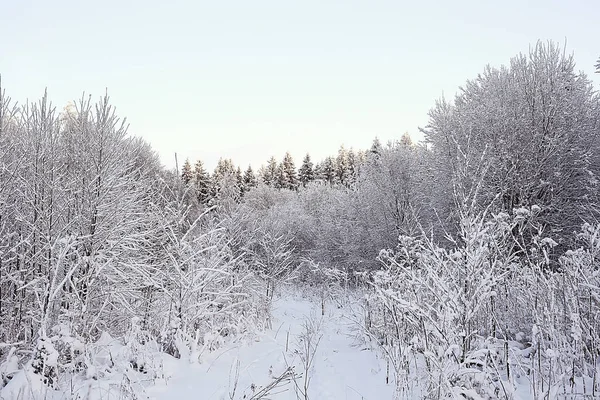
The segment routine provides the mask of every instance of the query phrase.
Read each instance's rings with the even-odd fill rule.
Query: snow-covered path
[[[351,321],[344,315],[349,311],[329,305],[325,311],[325,316],[321,317],[321,306],[316,302],[287,296],[275,301],[272,329],[263,333],[253,342],[227,346],[203,357],[201,364],[194,365],[178,360],[171,365],[164,365],[172,377],[148,389],[147,394],[155,400],[186,399],[220,400],[225,399],[252,399],[255,394],[292,366],[295,373],[302,376],[296,380],[300,390],[304,390],[304,376],[309,377],[308,398],[317,400],[336,399],[393,399],[393,384],[386,385],[386,364],[373,352],[365,349],[353,339]],[[306,352],[305,331],[307,322],[320,327],[312,336],[313,343],[318,340],[313,365],[307,372],[302,360]],[[297,388],[292,380],[270,392],[267,398],[279,400],[305,398],[297,393]]]

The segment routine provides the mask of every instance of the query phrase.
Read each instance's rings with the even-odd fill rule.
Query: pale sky
[[[107,89],[119,115],[128,117],[131,133],[145,138],[158,151],[164,164],[172,168],[176,151],[180,160],[201,158],[211,170],[219,157],[226,157],[245,168],[250,162],[256,168],[272,155],[280,159],[290,150],[298,166],[307,151],[317,160],[336,153],[339,146],[368,148],[376,135],[383,141],[399,138],[406,131],[417,138],[419,127],[427,124],[427,112],[443,93],[449,99],[466,80],[476,77],[486,64],[499,66],[540,39],[567,42],[567,51],[574,52],[578,69],[586,72],[600,88],[600,74],[593,74],[595,61],[600,57],[600,2],[596,0],[542,1],[387,1],[267,0],[241,1],[145,0],[141,1],[113,0],[96,1],[0,0],[0,71],[5,91],[15,100],[38,99],[47,86],[51,100],[59,109],[85,92],[97,98]]]

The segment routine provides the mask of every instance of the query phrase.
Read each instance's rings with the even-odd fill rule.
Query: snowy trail
[[[260,335],[255,342],[231,345],[204,356],[201,364],[192,364],[179,360],[165,366],[172,378],[158,383],[146,391],[149,397],[156,400],[185,399],[219,400],[224,399],[249,399],[263,387],[272,382],[274,377],[279,376],[290,366],[294,366],[294,371],[303,376],[296,380],[302,391],[304,386],[305,367],[302,361],[305,344],[301,340],[307,321],[317,322],[320,328],[313,340],[320,338],[315,352],[314,363],[308,372],[310,383],[308,387],[308,398],[317,400],[337,399],[364,400],[393,398],[393,384],[386,385],[386,368],[385,361],[377,357],[376,353],[365,349],[353,339],[351,323],[345,316],[349,311],[331,306],[326,307],[325,317],[321,317],[321,305],[308,300],[287,297],[275,301],[272,329]],[[270,392],[268,398],[277,400],[305,398],[297,395],[294,383],[290,382]],[[236,386],[236,368],[239,373]]]

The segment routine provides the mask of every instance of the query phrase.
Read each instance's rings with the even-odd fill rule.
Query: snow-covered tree
[[[348,174],[346,181],[347,186],[351,186],[355,183],[358,174],[360,161],[357,155],[351,147],[347,152]]]
[[[298,186],[298,179],[296,170],[294,162],[292,157],[290,153],[286,151],[286,153],[281,164],[282,179],[281,186],[286,189],[292,190],[296,190]]]
[[[237,188],[238,186],[240,193],[240,195],[242,198],[247,189],[245,185],[243,174],[240,167],[238,166],[235,173],[236,182]]]
[[[348,158],[348,153],[344,147],[345,146],[341,146],[338,152],[338,154],[335,160],[335,181],[339,184],[348,186],[350,177],[350,168]]]
[[[316,162],[314,166],[314,177],[315,181],[319,182],[323,182],[324,181],[323,172],[323,163],[321,162]]]
[[[440,194],[449,200],[457,189],[463,201],[474,202],[483,207],[494,201],[497,209],[512,213],[512,209],[534,205],[542,207],[543,220],[560,245],[578,227],[582,218],[591,211],[595,197],[598,166],[595,156],[598,145],[596,131],[600,118],[598,97],[594,93],[590,82],[585,75],[576,72],[573,57],[565,54],[553,43],[538,43],[529,52],[513,58],[508,66],[497,68],[488,66],[476,79],[468,81],[452,103],[440,99],[430,113],[430,122],[424,133],[432,148]],[[475,173],[485,173],[485,182],[480,188],[472,184],[481,180]]]
[[[267,162],[267,166],[263,169],[261,178],[263,182],[268,186],[274,186],[277,178],[277,173],[278,163],[273,155]]]
[[[315,177],[314,171],[314,167],[309,154],[307,153],[304,158],[301,166],[299,170],[299,181],[304,188],[310,182],[314,181]]]
[[[247,191],[254,187],[256,187],[258,183],[257,179],[251,166],[250,167],[250,164],[244,173],[243,177],[244,185]]]
[[[251,254],[251,265],[267,282],[266,294],[267,298],[271,299],[275,292],[277,283],[284,281],[291,276],[293,272],[293,249],[291,245],[291,238],[284,235],[278,235],[270,230],[263,228],[258,236],[258,238],[250,250]]]
[[[189,160],[190,159],[186,159],[182,167],[181,178],[182,180],[186,185],[191,183],[194,177],[194,174],[192,170],[191,164]]]
[[[333,157],[328,157],[320,164],[320,173],[322,181],[332,186],[335,182],[336,174],[335,161]]]
[[[374,160],[377,160],[378,156],[381,154],[383,147],[378,137],[376,137],[373,141],[372,145],[369,151],[368,152],[368,157]]]
[[[197,160],[194,166],[194,183],[199,202],[203,204],[208,204],[210,193],[211,183],[209,174],[204,167],[202,160]]]

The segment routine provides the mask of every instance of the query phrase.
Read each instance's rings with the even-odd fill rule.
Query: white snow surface
[[[390,376],[390,383],[386,385],[386,361],[375,352],[367,348],[352,334],[355,330],[349,307],[341,307],[328,303],[325,308],[325,315],[321,316],[321,305],[317,302],[289,295],[274,301],[272,329],[257,335],[255,340],[230,345],[203,356],[199,365],[180,360],[173,360],[165,369],[169,368],[171,377],[157,383],[146,391],[150,399],[162,400],[173,399],[249,399],[262,388],[272,382],[274,378],[281,375],[289,367],[293,367],[295,373],[302,376],[296,380],[300,390],[304,390],[304,377],[307,372],[310,379],[307,398],[324,400],[329,399],[392,399],[394,395],[394,385]],[[305,323],[311,320],[321,327],[314,337],[320,340],[316,349],[313,366],[306,372],[302,361],[303,347],[301,340],[303,335]],[[272,390],[267,398],[276,400],[305,398],[297,395],[294,381]],[[236,388],[236,367],[239,372]]]
[[[119,341],[106,334],[89,349],[89,359],[94,361],[87,367],[87,373],[62,378],[59,390],[50,389],[32,369],[31,364],[16,373],[10,382],[0,390],[0,400],[67,400],[76,399],[87,400],[134,399],[161,400],[175,399],[214,400],[237,400],[259,398],[277,400],[304,399],[305,376],[309,378],[308,398],[312,400],[348,400],[394,399],[393,375],[386,384],[386,362],[376,349],[367,348],[362,340],[358,339],[359,333],[354,312],[359,309],[346,301],[327,301],[323,317],[320,299],[316,296],[303,296],[288,293],[274,300],[271,329],[237,338],[220,338],[221,346],[212,351],[203,351],[197,359],[184,358],[177,359],[150,347],[138,355],[148,362],[149,372],[143,373],[133,370],[127,361],[131,350]],[[319,327],[312,334],[313,343],[317,343],[312,364],[307,372],[303,359],[305,352],[305,328],[307,324]],[[297,378],[284,381],[264,397],[255,396],[285,371],[292,371]],[[4,369],[15,369],[15,366],[3,365]]]

